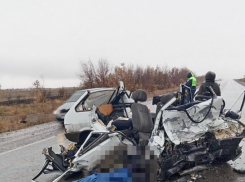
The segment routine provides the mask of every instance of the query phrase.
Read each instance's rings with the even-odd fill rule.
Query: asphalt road
[[[33,126],[29,128],[13,132],[5,133],[0,135],[0,181],[13,182],[27,182],[31,180],[38,172],[44,161],[44,157],[42,154],[42,149],[46,147],[52,147],[55,152],[59,152],[59,145],[67,146],[70,142],[63,136],[64,130],[60,124],[56,122],[52,122],[50,123],[42,124],[37,126]],[[210,181],[224,182],[228,182],[232,181],[237,182],[245,181],[245,175],[241,175],[232,171],[232,169],[229,164],[225,164],[216,166],[209,171],[205,171],[204,175],[206,179],[201,181],[205,182]],[[226,108],[229,108],[231,105],[237,98],[245,87],[232,80],[221,81],[221,93],[224,98],[226,102]],[[41,175],[37,181],[42,182],[47,182],[51,181],[56,178],[59,174],[54,174],[50,175]],[[149,100],[144,103],[153,111],[155,110],[156,106],[151,106],[151,100]],[[240,164],[244,162],[245,164],[245,152],[241,159],[238,159]],[[239,103],[233,107],[235,111],[238,107]],[[245,115],[243,111],[243,121],[244,123]],[[71,179],[66,182],[72,181]]]
[[[245,170],[245,142],[243,141],[242,140],[241,144],[243,152],[240,158],[233,162],[234,161],[228,161],[230,162],[224,164],[216,165],[211,169],[203,172],[204,179],[199,179],[198,182],[214,182],[212,181],[219,182],[244,182],[245,180],[245,174],[240,174],[233,171],[232,167],[235,167],[240,169]],[[221,82],[221,94],[225,101],[226,105],[225,109],[230,109],[233,104],[238,98],[240,94],[244,91],[245,87],[233,80],[225,80]],[[241,98],[233,107],[232,110],[235,111],[239,110],[242,100]],[[242,117],[241,121],[245,124],[245,108],[244,108],[242,113]]]

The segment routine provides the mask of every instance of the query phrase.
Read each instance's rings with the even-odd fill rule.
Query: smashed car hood
[[[222,103],[222,97],[217,97],[214,101],[210,112],[204,121],[200,123],[195,123],[190,120],[187,115],[184,111],[170,110],[164,110],[162,116],[163,125],[167,134],[171,141],[177,145],[184,142],[192,142],[197,140],[207,132],[216,130],[220,129],[224,129],[228,128],[228,123],[219,116]],[[189,114],[194,120],[202,120],[207,113],[211,102],[210,100],[194,105],[186,110]]]

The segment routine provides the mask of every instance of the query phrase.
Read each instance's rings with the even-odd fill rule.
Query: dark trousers
[[[184,103],[185,104],[193,102],[194,97],[196,89],[197,88],[191,88],[190,93],[188,90],[188,94],[187,98]]]
[[[191,96],[189,97],[192,97],[188,99],[190,100],[188,101],[193,102],[194,97],[196,89],[197,88],[191,88]],[[190,94],[189,93],[189,95],[190,95]]]

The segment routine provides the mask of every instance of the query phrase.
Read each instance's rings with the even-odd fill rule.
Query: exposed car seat
[[[156,117],[161,108],[173,98],[175,97],[175,95],[171,93],[169,94],[165,94],[161,96],[160,100],[157,104],[156,113]]]
[[[127,118],[129,119],[128,120],[122,119],[123,120],[118,119],[113,121],[110,121],[107,126],[108,127],[109,127],[113,125],[117,128],[115,129],[118,130],[123,133],[127,136],[129,137],[133,137],[132,134],[133,134],[132,127],[132,119]]]
[[[131,107],[132,111],[132,118],[133,130],[135,134],[135,138],[137,141],[139,145],[144,145],[144,146],[148,144],[148,140],[150,137],[154,126],[152,120],[152,119],[147,106],[137,103],[138,101],[142,101],[142,102],[147,100],[147,95],[145,91],[143,90],[137,90],[133,93],[132,97],[135,101],[135,103],[133,103]]]
[[[124,130],[128,129],[132,127],[132,120],[130,119],[126,120],[122,120],[118,119],[120,120],[116,120],[112,122],[112,126],[113,124],[117,129],[118,130]]]
[[[115,117],[119,117],[119,116],[123,117],[124,115],[124,113],[123,108],[113,108],[113,105],[111,104],[105,104],[107,105],[102,105],[97,107],[96,113],[97,113],[99,119],[106,125]]]

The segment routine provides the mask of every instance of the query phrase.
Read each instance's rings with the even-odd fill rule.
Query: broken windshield
[[[115,90],[106,90],[104,91],[92,92],[86,100],[85,100],[84,105],[82,101],[78,106],[77,105],[76,111],[80,112],[81,111],[87,110],[91,110],[92,106],[95,105],[96,107],[100,105],[107,104]]]
[[[75,102],[86,92],[84,91],[78,91],[74,93],[66,102]]]
[[[92,105],[98,106],[100,105],[107,104],[107,103],[111,97],[114,91],[115,90],[110,90],[108,91],[103,91],[95,92],[90,95],[85,102],[86,102],[86,104],[90,107],[92,107]]]

